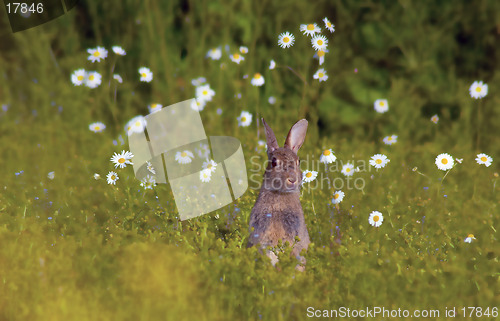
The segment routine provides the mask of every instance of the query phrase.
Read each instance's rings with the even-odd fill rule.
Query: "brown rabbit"
[[[305,259],[299,255],[302,249],[307,249],[310,241],[304,218],[303,210],[300,201],[300,188],[302,181],[302,173],[300,169],[297,153],[304,141],[308,124],[307,120],[303,119],[294,124],[288,134],[283,148],[279,147],[273,131],[262,118],[266,131],[268,163],[258,198],[251,212],[249,225],[250,233],[248,247],[258,244],[263,248],[269,246],[273,247],[278,245],[278,241],[282,240],[283,245],[287,241],[292,245],[296,242],[295,237],[299,237],[300,241],[295,244],[292,253],[301,263],[305,265]],[[273,267],[279,260],[274,252],[268,250],[267,255],[271,260]],[[304,266],[298,267],[299,270],[303,270]]]

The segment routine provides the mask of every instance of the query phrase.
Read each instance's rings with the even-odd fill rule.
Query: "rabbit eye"
[[[276,158],[273,158],[272,161],[272,167],[276,167],[278,163]]]

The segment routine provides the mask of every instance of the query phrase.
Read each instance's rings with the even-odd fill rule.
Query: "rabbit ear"
[[[304,141],[307,130],[308,124],[307,120],[303,119],[295,123],[290,130],[287,137],[285,141],[284,147],[290,149],[296,154],[302,145]]]
[[[267,151],[268,155],[269,155],[275,150],[279,148],[275,135],[273,131],[268,125],[265,121],[263,117],[262,119],[262,123],[264,124],[266,131]]]

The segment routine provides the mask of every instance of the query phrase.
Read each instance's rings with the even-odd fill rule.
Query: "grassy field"
[[[458,319],[497,320],[500,306],[499,225],[500,71],[500,4],[495,1],[414,2],[340,1],[303,2],[253,1],[100,1],[86,0],[60,18],[40,26],[12,34],[5,14],[0,15],[0,286],[0,320],[311,320],[311,311],[347,308],[357,311],[382,307],[388,310],[438,310],[433,319],[445,319],[446,312],[455,307]],[[203,76],[215,94],[200,113],[208,136],[229,135],[241,140],[249,179],[249,190],[234,203],[202,217],[180,221],[169,184],[157,184],[152,190],[140,185],[131,166],[115,169],[110,159],[114,153],[129,149],[125,127],[132,117],[149,114],[148,106],[155,103],[167,106],[196,96],[192,80]],[[301,198],[310,237],[306,272],[297,272],[288,247],[280,256],[279,271],[254,248],[246,249],[249,216],[257,195],[267,151],[258,142],[266,139],[258,118],[264,117],[282,143],[291,125],[303,117],[310,121],[306,140],[299,153],[303,169],[318,171],[318,179],[304,184]],[[310,38],[299,30],[301,24],[316,23],[328,40],[328,51],[320,67]],[[103,82],[96,88],[73,85],[71,75],[80,68],[100,73]],[[488,84],[488,95],[474,100],[468,90],[475,80]],[[454,157],[454,168],[440,171],[434,161],[441,152]],[[107,59],[91,63],[87,49],[99,46],[108,49]],[[385,154],[391,162],[378,170],[367,163],[374,154]],[[291,48],[280,48],[277,37],[288,30],[296,38]],[[323,150],[332,148],[338,160],[330,165],[318,163]],[[385,219],[380,227],[369,225],[369,214],[379,210]],[[138,68],[145,66],[153,72],[152,82],[141,82]],[[389,110],[383,114],[373,110],[376,99],[387,99]],[[493,157],[491,166],[479,165],[475,159],[480,152]],[[361,169],[349,178],[340,172],[347,162]],[[238,118],[244,110],[252,114],[250,126],[239,126]],[[93,122],[103,122],[107,128],[98,134],[88,129]],[[346,195],[336,207],[332,202],[333,193],[341,189]],[[266,79],[263,86],[252,86],[251,81],[258,72]],[[319,68],[324,68],[329,78],[321,82],[313,77]],[[221,48],[220,61],[206,57],[212,48]],[[113,185],[106,182],[108,171],[115,171],[120,179]],[[375,319],[402,320],[409,317],[378,314]],[[326,17],[335,25],[335,33],[327,30],[322,19]],[[237,64],[228,57],[236,52],[246,60]],[[125,56],[116,55],[111,48],[116,45],[127,51]],[[388,146],[382,139],[397,134],[397,142]],[[471,243],[464,242],[469,233],[475,236]],[[432,115],[439,115],[438,123],[431,122]],[[241,53],[240,46],[248,47],[248,53]],[[112,79],[118,73],[124,82]],[[362,319],[352,313],[348,319]],[[271,59],[277,67],[269,69]]]

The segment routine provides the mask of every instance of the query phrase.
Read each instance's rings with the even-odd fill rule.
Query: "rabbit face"
[[[302,180],[302,173],[300,169],[299,157],[291,150],[287,148],[279,148],[270,153],[263,184],[265,189],[269,190],[282,192],[286,193],[291,192],[298,192],[300,188]]]

